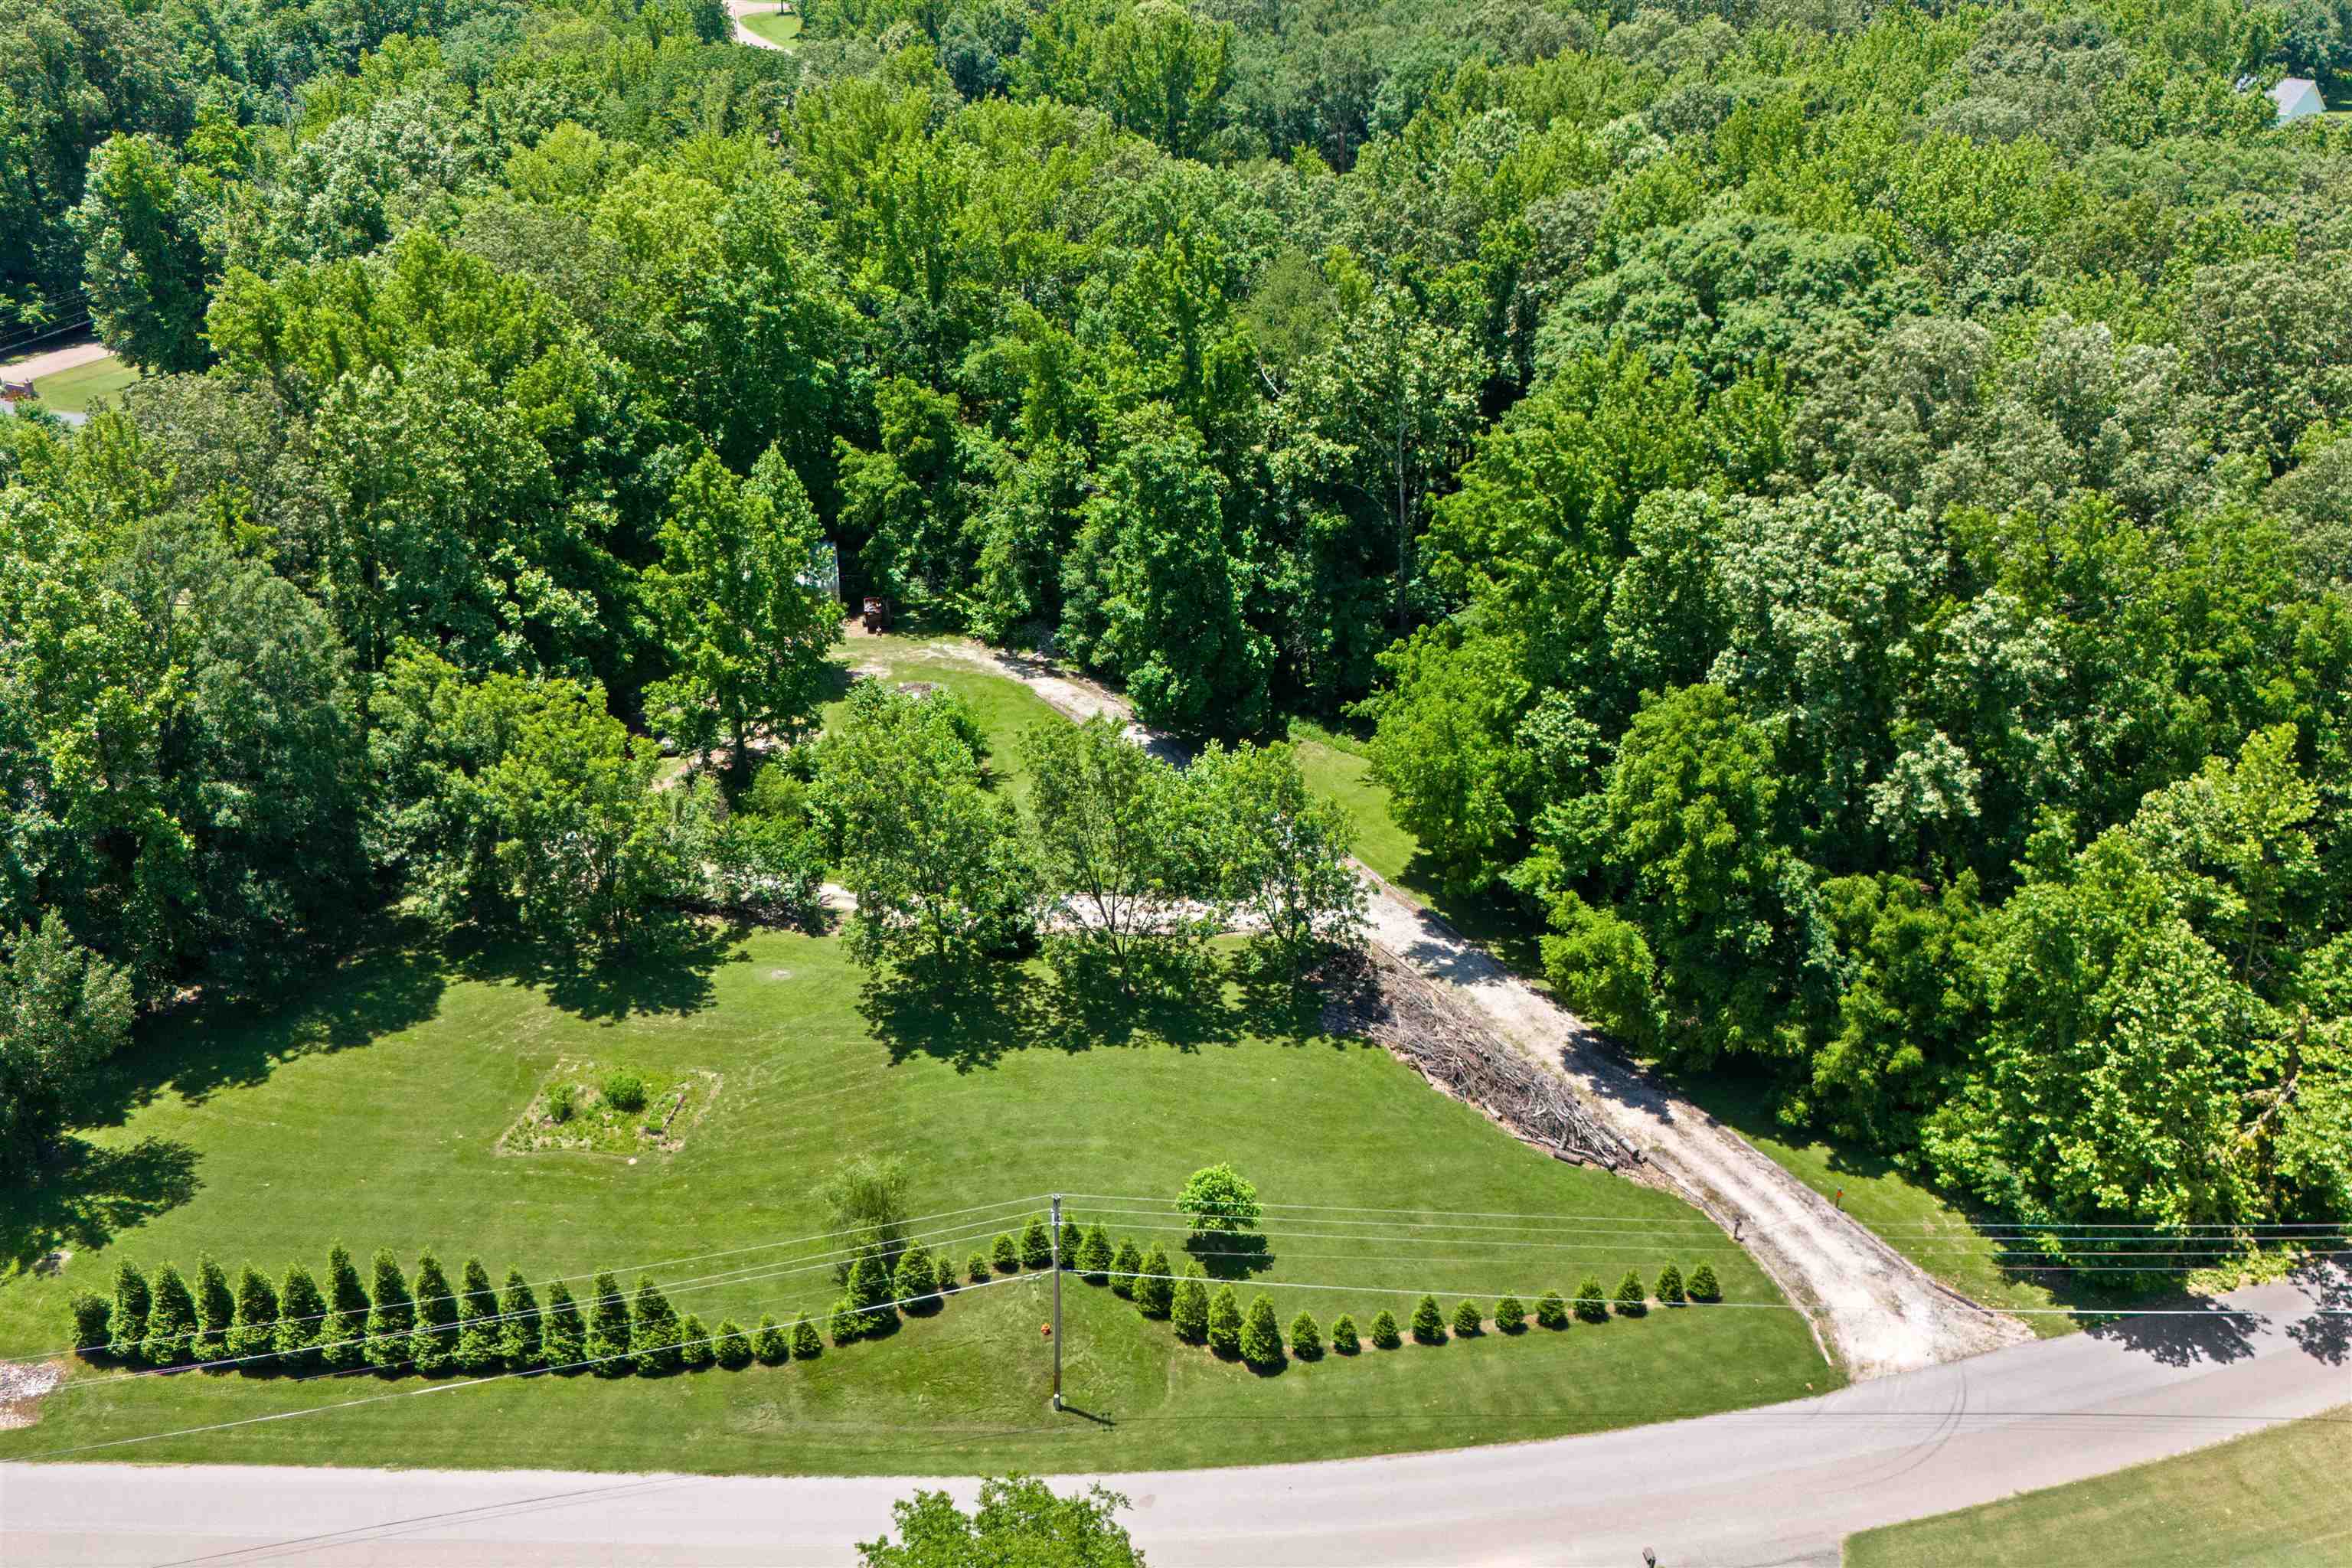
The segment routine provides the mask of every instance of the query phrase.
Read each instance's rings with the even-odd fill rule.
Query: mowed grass
[[[140,379],[140,372],[111,354],[106,358],[45,376],[34,383],[34,391],[44,405],[57,412],[86,413]]]
[[[2352,1560],[2352,1488],[2346,1485],[2347,1459],[2352,1459],[2352,1405],[2321,1416],[2284,1425],[2177,1458],[1964,1510],[1858,1534],[1844,1543],[1845,1568],[2024,1568],[2075,1561],[2132,1564],[2132,1568],[2208,1568],[2214,1564],[2262,1564],[2265,1568],[2336,1568]]]
[[[763,38],[785,47],[795,47],[803,25],[803,17],[796,12],[780,12],[748,16],[741,19],[747,29]]]
[[[814,1189],[852,1152],[902,1155],[918,1215],[1059,1191],[1166,1199],[1200,1163],[1234,1160],[1274,1203],[1477,1211],[1527,1220],[1329,1213],[1269,1225],[1270,1258],[1210,1260],[1272,1289],[1280,1315],[1408,1310],[1418,1289],[1570,1291],[1583,1274],[1713,1262],[1732,1301],[1780,1300],[1745,1256],[1677,1200],[1528,1150],[1375,1047],[1316,1033],[1309,1006],[1232,994],[1198,1006],[1103,1017],[1060,1005],[1043,973],[1023,971],[978,1006],[871,992],[832,936],[706,931],[656,960],[562,973],[508,952],[449,958],[425,943],[389,939],[284,1012],[163,1026],[122,1060],[79,1167],[0,1199],[12,1276],[0,1289],[0,1355],[61,1345],[72,1290],[106,1290],[117,1261],[322,1266],[330,1245],[483,1260],[540,1279],[654,1264],[677,1309],[716,1321],[821,1312],[835,1292],[818,1244],[772,1246],[826,1229]],[[884,1342],[830,1351],[815,1363],[650,1380],[536,1376],[417,1400],[422,1379],[184,1373],[108,1383],[79,1367],[31,1428],[0,1435],[0,1459],[61,1451],[122,1459],[837,1473],[1054,1470],[1269,1461],[1493,1442],[1618,1426],[1801,1395],[1834,1385],[1798,1314],[1774,1306],[1653,1312],[1647,1319],[1339,1359],[1264,1377],[1183,1346],[1101,1288],[1067,1287],[1067,1394],[1087,1415],[1049,1415],[1045,1286],[1020,1280],[970,1293]],[[718,1098],[675,1155],[496,1154],[495,1143],[559,1057],[720,1075]],[[1026,1205],[918,1227],[958,1260],[1026,1214]],[[1167,1216],[1091,1199],[1072,1205],[1146,1243],[1183,1241]],[[318,1415],[104,1449],[87,1446],[358,1401]],[[74,1255],[54,1276],[29,1267],[57,1246]]]

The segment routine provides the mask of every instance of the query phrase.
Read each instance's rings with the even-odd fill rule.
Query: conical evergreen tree
[[[1330,1334],[1331,1348],[1337,1353],[1349,1356],[1360,1352],[1360,1345],[1357,1326],[1351,1315],[1343,1312],[1334,1321]]]
[[[86,1361],[93,1362],[107,1356],[111,1342],[110,1327],[111,1300],[88,1291],[78,1291],[68,1300],[72,1348]]]
[[[1506,1295],[1498,1300],[1494,1321],[1497,1331],[1506,1334],[1518,1333],[1525,1329],[1527,1314],[1524,1304],[1516,1295]]]
[[[379,1249],[373,1258],[366,1354],[368,1364],[388,1372],[404,1367],[412,1358],[415,1312],[407,1280],[394,1255],[387,1249]]]
[[[142,1359],[152,1298],[147,1279],[140,1269],[126,1260],[118,1265],[110,1318],[110,1352],[117,1361],[129,1362]]]
[[[1412,1336],[1417,1342],[1425,1344],[1444,1343],[1446,1338],[1441,1311],[1433,1295],[1424,1295],[1415,1308],[1412,1319]]]
[[[796,1320],[791,1333],[791,1354],[794,1360],[814,1360],[823,1353],[823,1341],[815,1325],[803,1314]]]
[[[373,1304],[349,1252],[340,1243],[331,1249],[328,1288],[329,1311],[318,1353],[320,1363],[331,1370],[350,1370],[367,1363],[366,1342]]]
[[[195,1344],[196,1360],[203,1361],[217,1360],[228,1354],[228,1335],[235,1322],[236,1300],[227,1277],[219,1264],[208,1253],[201,1255],[195,1294],[199,1330]]]
[[[1213,1352],[1226,1358],[1237,1357],[1241,1349],[1242,1313],[1236,1295],[1231,1285],[1221,1286],[1211,1300],[1208,1313],[1208,1342]]]
[[[551,1282],[548,1289],[546,1311],[542,1321],[541,1353],[544,1364],[551,1370],[568,1373],[584,1370],[581,1363],[587,1360],[586,1326],[568,1285],[560,1279]]]
[[[994,1271],[1001,1274],[1011,1274],[1018,1271],[1020,1266],[1018,1245],[1012,1234],[1004,1233],[996,1237],[992,1249],[992,1259]]]
[[[1674,1307],[1684,1305],[1685,1300],[1685,1289],[1683,1278],[1677,1266],[1670,1263],[1665,1265],[1657,1277],[1655,1293],[1657,1300],[1665,1306]]]
[[[1270,1296],[1260,1293],[1254,1300],[1242,1323],[1238,1338],[1238,1347],[1243,1359],[1255,1367],[1264,1370],[1279,1366],[1286,1360],[1281,1328]]]
[[[688,1312],[680,1325],[677,1351],[681,1363],[689,1370],[703,1370],[714,1365],[717,1353],[715,1337],[696,1313]]]
[[[1131,1239],[1122,1238],[1110,1262],[1109,1272],[1110,1288],[1114,1294],[1126,1299],[1133,1299],[1137,1286],[1136,1275],[1141,1270],[1143,1258]]]
[[[1142,1263],[1139,1272],[1141,1277],[1135,1281],[1135,1300],[1140,1313],[1147,1318],[1160,1319],[1169,1316],[1175,1283],[1170,1277],[1171,1271],[1165,1247],[1156,1243]]]
[[[510,1371],[528,1371],[543,1364],[543,1332],[536,1294],[518,1269],[510,1268],[505,1281],[499,1307],[501,1321],[498,1327],[498,1352],[499,1361]]]
[[[454,1366],[460,1302],[436,1255],[428,1250],[421,1254],[415,1281],[416,1326],[414,1333],[411,1357],[420,1373],[430,1376],[445,1373]]]
[[[679,1320],[666,1298],[649,1276],[641,1276],[631,1322],[631,1347],[636,1372],[643,1376],[654,1376],[677,1371],[683,1364]]]
[[[983,1283],[991,1277],[992,1271],[989,1254],[976,1249],[968,1256],[966,1266],[966,1275],[969,1281],[974,1284]]]
[[[1615,1309],[1620,1317],[1642,1317],[1646,1311],[1646,1289],[1637,1271],[1629,1268],[1622,1279],[1615,1292]]]
[[[1370,1325],[1370,1335],[1371,1342],[1376,1348],[1389,1350],[1399,1348],[1402,1341],[1398,1322],[1391,1311],[1382,1308],[1375,1316]]]
[[[1295,1318],[1290,1327],[1291,1352],[1301,1360],[1313,1361],[1320,1358],[1323,1352],[1323,1342],[1319,1327],[1310,1312],[1302,1310]]]
[[[160,1366],[184,1364],[193,1358],[196,1325],[194,1299],[174,1265],[165,1264],[155,1277],[142,1356],[150,1364]]]
[[[892,1283],[895,1299],[908,1304],[908,1310],[929,1310],[937,1304],[937,1282],[929,1255],[920,1247],[910,1247],[902,1255]]]
[[[1050,1268],[1052,1260],[1052,1240],[1043,1216],[1033,1214],[1023,1233],[1021,1242],[1021,1261],[1024,1268],[1033,1271]]]
[[[1475,1300],[1465,1299],[1459,1302],[1454,1314],[1452,1326],[1454,1336],[1465,1338],[1475,1337],[1481,1333],[1482,1313]]]
[[[828,1316],[826,1332],[835,1347],[845,1346],[858,1338],[863,1331],[865,1318],[850,1297],[845,1296],[836,1302]]]
[[[1188,1267],[1186,1276],[1175,1285],[1171,1301],[1171,1323],[1177,1338],[1186,1343],[1199,1344],[1205,1342],[1208,1331],[1209,1299],[1200,1266],[1196,1261]]]
[[[1596,1276],[1587,1276],[1580,1286],[1575,1300],[1574,1310],[1576,1317],[1589,1323],[1601,1323],[1607,1320],[1607,1299],[1601,1283]]]
[[[1076,1268],[1078,1251],[1083,1244],[1082,1233],[1075,1219],[1066,1217],[1062,1226],[1059,1241],[1059,1260],[1064,1270]]]
[[[477,1375],[495,1369],[502,1363],[502,1336],[498,1297],[485,1268],[478,1258],[468,1258],[462,1271],[459,1331],[455,1350],[455,1363],[461,1371]]]
[[[1548,1290],[1539,1300],[1536,1311],[1536,1321],[1542,1327],[1554,1330],[1563,1329],[1568,1326],[1568,1311],[1566,1302],[1558,1290]]]
[[[227,1336],[227,1354],[232,1358],[253,1365],[276,1354],[280,1307],[277,1292],[266,1278],[248,1264],[243,1268],[237,1283],[233,1323]]]
[[[720,1320],[716,1331],[716,1342],[713,1348],[714,1358],[718,1365],[728,1370],[740,1370],[750,1365],[754,1356],[752,1342],[730,1317]]]
[[[1720,1289],[1716,1273],[1710,1265],[1703,1263],[1695,1269],[1689,1278],[1687,1292],[1690,1299],[1704,1303],[1711,1303],[1720,1300]]]
[[[786,1333],[772,1315],[763,1315],[753,1337],[753,1349],[755,1356],[762,1364],[772,1366],[781,1365],[790,1359],[791,1350]]]
[[[1089,1284],[1102,1284],[1111,1265],[1114,1254],[1108,1232],[1098,1224],[1089,1228],[1078,1254],[1078,1270]]]
[[[279,1363],[291,1372],[304,1372],[311,1369],[318,1360],[317,1348],[325,1335],[329,1311],[327,1300],[306,1266],[298,1261],[289,1265],[279,1289],[280,1315],[275,1345]]]
[[[595,1276],[587,1317],[584,1356],[596,1376],[621,1377],[633,1370],[630,1319],[627,1300],[614,1278],[608,1272]]]
[[[877,1334],[898,1318],[896,1309],[889,1305],[893,1299],[889,1276],[880,1253],[869,1252],[860,1258],[852,1271],[846,1299],[857,1316],[857,1334]]]

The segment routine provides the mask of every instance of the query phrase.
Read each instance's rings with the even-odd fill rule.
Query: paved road
[[[1645,1545],[1666,1565],[1834,1564],[1845,1533],[2099,1473],[2352,1403],[2352,1318],[2314,1316],[2317,1287],[2269,1286],[2228,1299],[2269,1317],[2158,1317],[1853,1385],[1824,1398],[1586,1437],[1394,1458],[1105,1478],[1133,1500],[1128,1521],[1156,1568],[1204,1564],[1597,1564],[1634,1568]],[[277,1563],[331,1564],[830,1564],[854,1561],[853,1542],[887,1529],[889,1503],[914,1483],[887,1479],[727,1479],[555,1474],[0,1465],[0,1563],[80,1568]],[[2352,1308],[2352,1291],[2338,1279],[2327,1300]]]
[[[752,47],[772,49],[781,49],[786,47],[750,29],[745,24],[745,17],[775,14],[785,8],[775,0],[728,0],[727,9],[732,21],[733,36],[736,42]]]

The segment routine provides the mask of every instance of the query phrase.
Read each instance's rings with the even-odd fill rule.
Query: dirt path
[[[1642,1150],[1649,1170],[1735,1234],[1793,1300],[1803,1306],[1824,1345],[1857,1381],[1927,1366],[2032,1338],[2023,1324],[1977,1307],[1942,1287],[1731,1131],[1626,1064],[1580,1021],[1405,895],[1359,865],[1368,887],[1370,935],[1376,944],[1462,998],[1528,1058],[1562,1075],[1606,1124]],[[1181,757],[1181,745],[1137,725],[1122,698],[1047,663],[961,641],[933,645],[950,656],[1024,682],[1057,710],[1079,720],[1107,713],[1126,722],[1130,738],[1163,755]]]
[[[784,46],[753,32],[745,26],[744,17],[777,14],[788,7],[775,0],[727,0],[727,10],[732,24],[734,41],[752,47],[772,49],[782,49]]]
[[[111,352],[102,343],[93,342],[74,344],[34,354],[0,365],[0,379],[28,382],[107,358]]]

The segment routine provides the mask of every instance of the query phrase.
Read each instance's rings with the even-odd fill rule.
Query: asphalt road
[[[1834,1563],[1846,1533],[2101,1473],[2352,1402],[2352,1317],[2315,1315],[2315,1307],[2352,1308],[2352,1291],[2339,1279],[2328,1287],[2275,1285],[2237,1292],[2227,1304],[2268,1315],[2154,1317],[1857,1384],[1820,1399],[1580,1438],[1381,1459],[1105,1478],[1133,1500],[1126,1520],[1155,1568],[1201,1564],[1640,1564],[1646,1545],[1664,1566]],[[887,1528],[889,1504],[916,1483],[889,1479],[771,1479],[279,1468],[0,1466],[0,1562],[12,1567],[296,1563],[331,1564],[827,1564],[855,1562],[854,1542]]]

